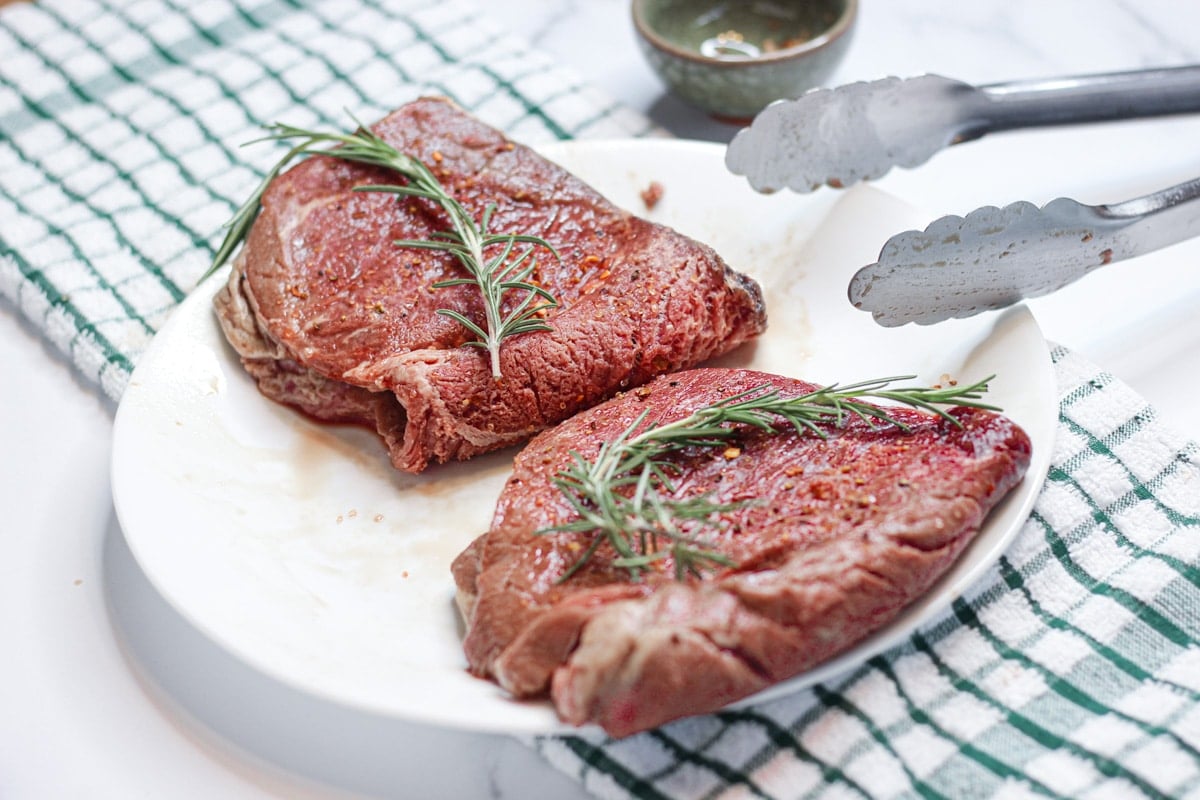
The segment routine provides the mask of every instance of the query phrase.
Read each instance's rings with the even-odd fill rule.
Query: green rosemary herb
[[[535,248],[545,248],[557,259],[557,251],[541,237],[518,234],[495,234],[487,230],[496,205],[490,204],[478,222],[442,185],[428,167],[419,160],[401,153],[360,123],[352,134],[317,132],[283,124],[268,126],[269,135],[255,141],[295,141],[226,225],[227,232],[204,278],[222,266],[245,238],[260,209],[262,196],[270,182],[295,158],[311,155],[327,155],[347,161],[382,167],[394,171],[408,180],[404,185],[368,185],[355,188],[359,191],[373,191],[426,199],[438,205],[448,217],[451,229],[433,234],[429,241],[397,240],[396,246],[434,250],[452,254],[469,276],[435,282],[434,288],[473,284],[479,289],[486,316],[482,326],[457,311],[441,308],[437,312],[458,322],[478,339],[467,344],[487,350],[493,378],[501,378],[499,355],[501,343],[510,336],[550,328],[542,319],[543,312],[559,305],[553,295],[530,280],[537,264],[533,256]],[[526,293],[506,314],[502,307],[507,293],[514,291]]]
[[[818,423],[840,427],[852,416],[907,431],[905,424],[887,412],[887,407],[861,402],[863,398],[881,399],[930,411],[957,425],[958,421],[941,407],[954,405],[999,410],[979,401],[991,378],[967,386],[890,388],[893,383],[913,375],[864,381],[844,386],[831,385],[797,397],[786,398],[766,384],[702,408],[674,422],[646,426],[648,412],[641,415],[615,440],[604,443],[592,461],[572,451],[573,464],[557,473],[554,482],[574,512],[574,520],[538,532],[574,532],[592,537],[578,560],[559,579],[564,582],[579,570],[605,542],[617,553],[611,565],[628,571],[634,581],[656,561],[671,557],[676,579],[701,575],[705,568],[736,565],[715,549],[707,533],[722,526],[720,515],[740,505],[716,503],[707,495],[682,499],[673,498],[678,467],[667,456],[684,448],[725,446],[747,426],[774,435],[788,430],[823,438],[827,436]]]

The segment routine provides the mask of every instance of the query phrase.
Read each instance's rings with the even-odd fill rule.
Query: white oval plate
[[[512,460],[513,450],[410,476],[392,470],[376,437],[355,429],[317,424],[260,396],[219,331],[210,306],[223,276],[208,281],[183,303],[143,356],[115,416],[112,477],[116,510],[130,549],[151,582],[180,613],[217,643],[270,676],[328,700],[384,715],[471,730],[526,733],[564,731],[547,702],[515,702],[493,685],[466,673],[449,563],[487,524]],[[722,363],[758,368],[824,383],[912,373],[925,385],[948,375],[964,381],[997,374],[989,397],[1028,431],[1035,460],[1023,484],[991,515],[976,542],[935,589],[886,628],[835,660],[751,699],[793,691],[853,666],[899,641],[962,593],[1003,551],[1027,516],[1048,467],[1056,420],[1054,382],[1041,331],[1026,308],[930,327],[882,328],[847,304],[845,290],[851,273],[873,260],[890,234],[928,222],[903,202],[872,189],[762,197],[724,169],[720,145],[662,140],[555,144],[544,151],[620,204],[712,244],[734,267],[758,277],[766,293],[771,329],[759,342],[725,358]],[[663,199],[648,213],[639,195],[654,180],[664,187]]]

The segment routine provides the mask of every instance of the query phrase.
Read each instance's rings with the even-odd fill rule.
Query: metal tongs
[[[730,171],[746,176],[755,190],[766,192],[787,188],[804,193],[825,185],[841,187],[883,176],[894,167],[917,167],[945,147],[995,132],[1020,128],[1127,119],[1200,111],[1200,65],[975,87],[934,75],[903,80],[895,78],[812,91],[796,99],[770,105],[731,141],[725,160]],[[1063,197],[1041,208],[1025,201],[1002,208],[984,207],[963,217],[946,216],[922,230],[897,234],[884,245],[877,262],[861,269],[850,282],[849,297],[855,306],[871,312],[880,324],[928,323],[976,314],[1057,290],[1102,265],[1144,254],[1200,234],[1200,183],[1198,179],[1144,197],[1110,205],[1088,206]]]

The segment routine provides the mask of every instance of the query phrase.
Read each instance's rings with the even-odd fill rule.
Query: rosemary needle
[[[355,187],[355,191],[373,191],[426,199],[438,205],[449,218],[450,230],[434,233],[428,241],[398,240],[396,246],[434,250],[449,253],[463,266],[469,276],[435,282],[434,288],[474,284],[479,290],[486,313],[483,327],[453,309],[440,309],[436,312],[454,320],[478,338],[467,344],[488,350],[492,377],[501,379],[499,355],[501,344],[508,337],[528,332],[551,329],[541,318],[543,312],[559,305],[551,293],[529,281],[536,267],[533,251],[540,246],[558,258],[557,251],[540,236],[490,233],[488,227],[496,204],[489,204],[478,223],[423,162],[400,152],[360,123],[352,134],[317,132],[284,124],[267,126],[268,135],[256,141],[297,141],[266,175],[261,183],[225,226],[228,230],[204,278],[222,266],[247,235],[259,211],[265,189],[292,160],[305,155],[324,155],[392,170],[407,179],[406,185],[368,185]],[[512,290],[526,293],[506,314],[502,308],[504,297]],[[518,244],[529,245],[516,253]]]
[[[862,398],[882,399],[932,412],[956,425],[960,424],[942,406],[962,406],[1000,410],[979,400],[992,377],[967,386],[890,388],[893,382],[914,377],[900,376],[825,387],[790,399],[765,384],[699,409],[677,421],[646,427],[648,412],[642,414],[614,440],[604,443],[592,461],[572,450],[570,464],[552,479],[574,513],[573,521],[540,530],[539,534],[574,532],[592,537],[582,554],[558,580],[565,581],[575,574],[605,542],[616,554],[610,565],[628,571],[633,581],[657,561],[671,557],[676,579],[702,575],[703,569],[736,564],[714,548],[704,532],[721,528],[720,514],[741,506],[714,502],[709,495],[677,499],[672,478],[680,469],[666,457],[684,448],[724,446],[744,425],[774,435],[790,430],[802,435],[827,436],[818,423],[842,427],[850,416],[907,431],[907,427],[884,407],[864,402]]]

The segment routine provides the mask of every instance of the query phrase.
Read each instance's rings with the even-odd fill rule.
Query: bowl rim
[[[819,35],[795,45],[758,56],[722,58],[706,56],[694,50],[681,47],[658,34],[649,24],[645,15],[645,8],[649,0],[632,0],[631,9],[634,26],[640,36],[655,48],[674,57],[719,68],[732,68],[758,66],[794,60],[827,47],[847,33],[856,18],[859,4],[858,0],[846,0],[842,12],[834,22]]]

